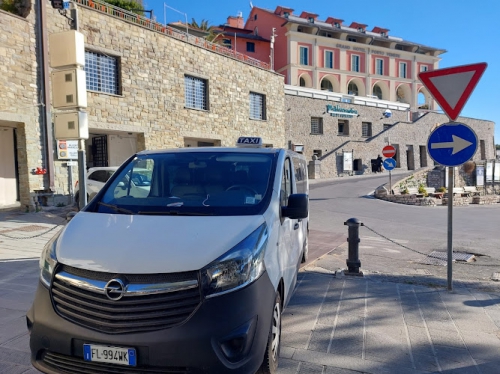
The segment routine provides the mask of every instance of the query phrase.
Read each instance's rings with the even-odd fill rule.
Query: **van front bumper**
[[[33,305],[27,314],[27,323],[30,333],[31,360],[34,367],[46,373],[150,373],[254,373],[262,363],[267,343],[275,297],[275,291],[267,274],[265,272],[258,280],[243,289],[223,295],[203,300],[198,308],[190,318],[181,325],[156,331],[121,334],[108,334],[86,328],[61,317],[54,310],[48,289],[40,283],[37,289]],[[93,344],[136,349],[137,367],[83,361],[83,344]]]

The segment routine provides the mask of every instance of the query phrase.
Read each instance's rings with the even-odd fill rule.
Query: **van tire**
[[[264,359],[260,368],[256,374],[276,374],[278,367],[278,362],[281,344],[281,319],[282,305],[281,296],[278,290],[276,294],[275,302],[273,306],[273,312],[270,330],[267,344],[265,352]]]
[[[304,241],[303,246],[302,256],[301,263],[305,263],[308,259],[309,258],[308,243],[308,239],[307,237]]]

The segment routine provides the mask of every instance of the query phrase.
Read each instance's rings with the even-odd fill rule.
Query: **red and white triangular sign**
[[[478,63],[476,64],[466,65],[440,69],[432,71],[424,72],[419,73],[419,78],[424,85],[450,119],[452,122],[458,117],[485,70],[488,63]]]

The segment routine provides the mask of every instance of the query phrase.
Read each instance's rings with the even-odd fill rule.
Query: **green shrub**
[[[14,14],[18,14],[18,10],[15,4],[19,2],[15,0],[4,0],[0,2],[0,9]]]
[[[420,184],[418,188],[418,190],[419,194],[423,194],[426,198],[428,195],[428,194],[426,190],[424,185],[422,184]]]
[[[442,186],[443,187],[439,187],[437,190],[438,192],[442,192],[442,193],[446,192],[446,188]]]

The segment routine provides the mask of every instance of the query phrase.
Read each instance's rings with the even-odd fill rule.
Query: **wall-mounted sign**
[[[491,183],[493,180],[493,164],[495,164],[491,161],[488,161],[486,164],[486,181],[487,183]]]
[[[484,174],[485,170],[484,169],[484,165],[477,165],[476,168],[476,185],[479,186],[484,186]]]
[[[495,163],[494,176],[494,181],[496,182],[500,182],[500,163],[498,162]]]
[[[343,108],[338,105],[333,105],[329,104],[326,106],[326,110],[332,117],[349,118],[353,117],[358,115],[358,111],[354,109],[350,108],[349,109]]]
[[[352,171],[353,169],[353,153],[351,152],[343,152],[343,171]]]
[[[78,140],[57,140],[57,149],[58,159],[65,159],[63,160],[72,159],[78,159]]]

